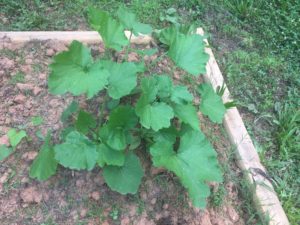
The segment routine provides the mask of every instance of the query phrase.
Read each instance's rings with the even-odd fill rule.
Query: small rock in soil
[[[121,225],[129,225],[130,224],[130,220],[129,217],[125,216],[127,217],[122,218],[121,221]]]
[[[101,175],[98,175],[93,179],[94,183],[95,183],[101,186],[105,183],[105,182],[103,178]]]
[[[22,155],[22,159],[26,160],[27,161],[31,161],[35,159],[38,153],[35,151],[31,151],[27,152]]]
[[[34,89],[34,86],[31,84],[21,83],[17,83],[16,85],[19,90],[23,92],[24,91],[29,91]]]
[[[9,146],[10,145],[8,136],[6,135],[4,135],[0,137],[0,145],[4,145]]]
[[[20,69],[22,73],[23,71],[24,74],[28,74],[32,72],[32,67],[29,65],[23,65],[23,67],[22,65]]]
[[[205,211],[202,217],[201,216],[200,224],[203,225],[201,224],[206,225],[212,225],[210,218],[209,212],[206,210]]]
[[[228,206],[227,208],[227,212],[230,218],[233,222],[237,222],[239,220],[239,216],[235,209],[231,206]]]
[[[38,192],[35,187],[30,187],[28,188],[27,188],[20,193],[20,196],[24,203],[39,203],[41,202],[43,198],[42,193]]]
[[[167,203],[163,205],[163,209],[165,209],[165,210],[169,208],[169,203],[168,205]]]
[[[46,56],[52,57],[55,53],[56,52],[52,49],[50,48],[46,50]]]
[[[1,57],[0,64],[1,68],[5,70],[9,70],[14,68],[14,60],[8,59],[10,58],[3,57],[2,59]]]
[[[95,191],[91,193],[91,198],[95,200],[96,201],[98,201],[100,198],[100,193],[97,191]]]
[[[42,90],[42,89],[38,87],[34,87],[33,92],[33,93],[36,97]]]
[[[23,104],[26,100],[26,96],[22,95],[24,94],[20,94],[18,95],[14,98],[14,102],[19,104]]]
[[[88,210],[84,208],[85,209],[81,209],[80,212],[80,217],[83,218],[87,215]]]
[[[151,200],[151,204],[154,205],[155,205],[157,200],[158,199],[154,198]]]
[[[147,200],[147,193],[143,191],[140,193],[140,195],[141,199],[145,201]]]
[[[9,172],[5,172],[0,178],[0,184],[1,184],[5,183],[8,179]]]
[[[132,52],[128,54],[128,61],[131,62],[138,62],[139,61],[138,56],[139,55],[135,52]]]
[[[130,205],[129,208],[129,214],[131,217],[135,216],[137,211],[137,207],[134,205]]]

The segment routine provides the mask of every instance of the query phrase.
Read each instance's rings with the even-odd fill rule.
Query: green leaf
[[[197,207],[205,208],[206,203],[205,199],[209,196],[210,192],[209,186],[205,182],[214,181],[222,182],[222,177],[215,151],[202,133],[203,132],[190,130],[183,134],[180,140],[180,145],[178,150],[176,153],[173,149],[174,142],[163,141],[155,143],[150,149],[154,166],[159,167],[163,167],[175,173],[179,178],[184,187],[187,188],[190,197],[194,205]]]
[[[109,119],[108,126],[115,128],[120,127],[121,127],[124,129],[130,129],[135,127],[138,121],[138,120],[135,113],[134,108],[128,105],[120,105],[111,112]]]
[[[31,178],[35,178],[41,181],[46,180],[50,177],[56,173],[57,165],[58,164],[55,158],[55,155],[54,150],[50,143],[50,135],[47,135],[47,136],[43,145],[40,150],[38,155],[33,162],[30,168],[30,170],[29,174]]]
[[[118,107],[112,111],[110,116],[109,121],[107,124],[106,133],[107,131],[106,137],[101,139],[106,140],[107,144],[112,148],[116,150],[123,150],[126,148],[127,142],[126,137],[126,133],[128,133],[128,130],[134,128],[138,122],[138,118],[136,116],[134,109],[130,106],[120,106]]]
[[[146,102],[143,95],[139,100],[136,106],[136,114],[139,116],[141,125],[147,129],[151,128],[155,131],[157,131],[161,129],[162,128],[166,128],[170,126],[170,121],[174,116],[173,110],[170,106],[163,102],[156,102],[152,104],[147,104],[147,100]]]
[[[108,92],[109,96],[113,98],[114,99],[118,99],[131,93],[132,90],[136,87],[137,83],[137,75],[136,75],[140,70],[134,63],[128,62],[121,63],[117,63],[110,61],[104,61],[105,68],[109,71],[110,75],[109,79]]]
[[[152,28],[150,25],[141,23],[136,20],[136,16],[123,7],[119,7],[117,14],[118,18],[124,27],[129,30],[132,31],[135,35],[139,35],[139,33],[146,34],[148,34],[152,32]]]
[[[113,190],[118,192],[122,194],[126,194],[130,193],[133,194],[137,193],[138,188],[141,182],[141,180],[144,174],[143,169],[137,156],[133,154],[130,154],[126,156],[124,165],[122,167],[112,166],[105,166],[103,170],[103,175],[106,182],[109,187]]]
[[[50,66],[51,70],[52,70],[48,81],[48,85],[51,93],[56,94],[63,94],[69,92],[76,96],[81,94],[86,93],[88,98],[92,97],[105,87],[106,84],[108,84],[108,79],[109,73],[103,66],[101,62],[93,62],[91,54],[89,49],[77,41],[73,41],[70,46],[68,51],[63,52],[59,54],[54,57],[54,62]]]
[[[14,149],[12,148],[10,148],[3,144],[4,145],[0,145],[0,161],[1,161],[8,157],[9,156],[10,156]]]
[[[193,96],[188,90],[186,86],[184,86],[178,85],[173,88],[171,96],[171,101],[172,101],[177,104],[184,104],[189,103],[193,101]]]
[[[210,120],[216,123],[222,123],[222,122],[226,109],[220,96],[216,94],[211,85],[207,84],[202,84],[198,87],[198,91],[201,95],[201,98],[200,109],[203,114],[209,116]]]
[[[42,124],[43,122],[43,118],[39,116],[36,116],[31,118],[31,122],[33,126],[38,126]]]
[[[78,103],[76,101],[72,101],[72,102],[63,112],[61,116],[61,120],[62,122],[66,122],[73,113],[77,112],[77,111],[79,107]]]
[[[119,51],[123,48],[121,47],[128,45],[129,42],[125,35],[124,31],[124,27],[114,19],[110,17],[108,13],[98,9],[92,8],[90,8],[88,13],[89,21],[92,27],[99,32],[103,40],[105,46],[109,48],[112,48],[118,51]]]
[[[189,125],[194,129],[196,130],[200,130],[199,121],[196,108],[191,104],[183,105],[175,104],[173,107],[173,108],[175,115],[176,116],[183,122]]]
[[[154,141],[157,142],[175,142],[176,140],[177,135],[178,137],[178,132],[174,126],[170,126],[169,128],[165,128],[158,131],[159,132],[154,132],[153,137]]]
[[[153,77],[155,78],[157,83],[158,91],[157,95],[162,98],[166,98],[170,96],[173,86],[172,81],[170,77],[166,75],[157,75]]]
[[[120,128],[110,128],[110,126],[108,130],[109,132],[107,142],[108,145],[112,148],[116,150],[121,151],[125,149],[127,144],[126,141],[126,134],[124,129]]]
[[[99,166],[103,167],[105,165],[103,164],[118,166],[123,166],[125,161],[125,156],[124,152],[116,151],[108,146],[104,144],[100,144],[98,147],[99,156],[98,159],[97,163],[98,161]]]
[[[73,131],[68,134],[64,143],[54,146],[55,154],[55,158],[59,163],[65,167],[78,170],[83,169],[92,170],[94,167],[98,158],[98,154],[96,145],[90,141],[87,137],[77,131]]]
[[[206,72],[206,64],[208,60],[208,54],[204,50],[204,43],[203,39],[200,35],[194,34],[190,35],[186,35],[178,33],[173,41],[170,46],[168,53],[170,57],[176,64],[178,66],[185,70],[192,75],[197,76]]]
[[[190,34],[194,34],[196,30],[196,28],[193,24],[191,25],[184,25],[176,24],[178,25],[173,25],[169,27],[163,29],[159,32],[158,37],[160,42],[169,46],[170,46],[175,39],[178,33],[184,34],[186,35]]]
[[[80,132],[84,134],[87,134],[90,128],[95,128],[96,126],[96,121],[93,116],[89,113],[84,111],[85,110],[80,110],[75,124],[76,129]]]
[[[141,80],[141,87],[145,101],[147,101],[147,103],[149,103],[155,100],[158,92],[157,80],[152,76],[153,77],[146,77]]]
[[[8,135],[11,146],[14,148],[20,143],[23,138],[27,136],[26,132],[24,130],[20,130],[18,133],[16,129],[10,129],[7,134]]]

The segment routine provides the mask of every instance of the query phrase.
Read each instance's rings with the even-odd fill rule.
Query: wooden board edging
[[[283,209],[271,183],[263,174],[267,172],[260,162],[259,157],[251,139],[246,129],[242,119],[236,107],[227,110],[223,122],[224,126],[229,136],[232,145],[236,146],[236,152],[238,164],[243,171],[247,179],[255,188],[253,194],[258,210],[270,218],[270,225],[289,225],[287,217]],[[1,45],[7,40],[14,44],[21,46],[26,42],[36,40],[40,41],[55,40],[66,43],[69,43],[75,40],[81,41],[87,43],[100,43],[102,40],[99,34],[93,31],[38,31],[34,32],[0,32],[0,43]],[[214,89],[225,84],[224,79],[211,49],[206,47],[206,51],[210,57],[206,67],[207,71],[204,77],[206,81],[211,83]],[[151,36],[144,35],[142,36],[132,37],[132,43],[137,44],[148,44],[153,40]],[[230,94],[227,88],[222,98],[224,102],[231,101]],[[197,28],[197,34],[204,35],[202,28]],[[130,32],[126,32],[127,38]]]

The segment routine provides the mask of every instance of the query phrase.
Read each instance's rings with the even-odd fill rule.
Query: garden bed
[[[61,129],[60,114],[72,100],[72,96],[60,97],[49,95],[46,88],[46,81],[48,73],[48,64],[51,60],[51,56],[65,48],[65,44],[50,41],[42,42],[29,42],[21,49],[15,49],[14,44],[6,44],[2,50],[1,62],[4,66],[1,72],[1,100],[4,104],[0,112],[1,135],[5,134],[10,127],[25,128],[31,138],[21,145],[15,153],[1,165],[1,207],[4,207],[0,211],[3,224],[21,224],[39,224],[46,221],[61,224],[79,224],[83,223],[98,224],[106,223],[111,224],[207,224],[245,224],[247,216],[245,212],[236,210],[235,208],[242,208],[238,195],[238,188],[229,181],[225,182],[225,188],[229,194],[224,197],[222,205],[216,208],[211,204],[209,208],[203,212],[195,209],[190,206],[184,190],[170,173],[151,169],[147,160],[143,160],[143,166],[146,172],[145,181],[137,195],[131,196],[122,196],[109,190],[104,183],[100,171],[95,170],[91,173],[81,172],[71,172],[61,169],[57,175],[44,183],[34,182],[28,178],[28,168],[35,156],[39,147],[39,140],[36,133],[39,129],[43,135],[50,128],[57,130]],[[222,128],[206,121],[201,127],[211,140],[219,155],[219,160],[225,165],[230,163],[228,157],[230,146]],[[156,72],[168,72],[169,61],[165,60],[160,62],[155,68]],[[257,162],[258,158],[247,155],[242,155],[241,163],[243,169],[249,169],[250,164],[245,166],[243,160],[248,157],[250,161]],[[45,122],[38,126],[32,126],[31,117],[41,116]],[[92,47],[94,54],[100,54],[103,48],[96,45]],[[212,76],[214,62],[210,61],[208,65],[208,75]],[[229,123],[231,115],[227,114],[225,121],[226,128],[230,130],[232,127]],[[82,106],[88,107],[90,104],[79,98]],[[236,166],[232,165],[232,169],[237,171],[237,176],[241,176]],[[133,62],[137,56],[133,53],[129,55]],[[235,137],[229,134],[233,143],[238,143]],[[215,88],[220,84],[220,80],[212,84]],[[211,135],[217,136],[222,138],[214,141]],[[263,170],[258,160],[257,168]],[[212,184],[212,189],[219,190],[216,186]],[[236,125],[237,130],[241,129],[240,125]],[[101,102],[101,96],[95,100]],[[228,100],[228,92],[224,97]],[[248,145],[253,144],[248,140]],[[237,118],[237,114],[231,123]],[[252,174],[252,178],[256,177]]]
[[[1,140],[5,142],[5,135],[10,128],[26,129],[28,137],[7,160],[1,163],[0,176],[0,224],[144,224],[245,224],[244,217],[248,217],[243,212],[238,210],[241,206],[241,202],[238,197],[238,189],[230,180],[223,183],[228,195],[219,197],[222,204],[216,208],[217,200],[212,198],[208,210],[202,211],[191,206],[184,189],[173,175],[164,171],[152,168],[149,159],[142,160],[146,175],[138,194],[124,196],[110,190],[105,184],[99,169],[95,169],[91,173],[70,171],[60,168],[58,174],[45,182],[38,182],[30,179],[28,173],[30,165],[37,154],[41,142],[37,134],[45,135],[48,129],[52,129],[57,135],[62,126],[60,115],[66,107],[75,98],[67,94],[65,97],[54,96],[48,93],[47,88],[48,65],[53,55],[66,48],[65,44],[52,41],[32,41],[27,43],[21,48],[15,49],[13,44],[7,44],[5,48],[1,49],[1,58],[0,99],[1,103],[0,118]],[[201,126],[212,142],[219,154],[219,160],[225,164],[229,163],[228,155],[231,147],[221,126],[215,125],[206,120]],[[154,71],[162,73],[170,71],[170,61],[163,60],[154,67]],[[101,96],[89,101],[85,101],[81,97],[76,98],[82,106],[90,110],[96,110],[92,107],[93,101],[102,102]],[[103,47],[99,45],[91,45],[93,54],[101,54]],[[44,121],[37,126],[32,120],[33,117],[41,117]],[[134,61],[139,57],[136,53],[129,53],[129,60]],[[148,64],[159,55],[154,55],[145,59]],[[219,193],[217,185],[211,185],[213,191]],[[241,175],[236,167],[232,164],[237,176]],[[179,82],[178,78],[182,71],[178,71],[177,77],[173,78]],[[212,139],[214,135],[217,139]]]

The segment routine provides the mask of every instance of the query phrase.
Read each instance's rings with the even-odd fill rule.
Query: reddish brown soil
[[[219,225],[245,224],[244,219],[245,215],[239,210],[241,202],[238,198],[238,192],[234,183],[226,181],[224,185],[227,195],[221,197],[222,205],[216,208],[209,204],[206,210],[195,209],[190,204],[186,193],[179,183],[176,177],[170,173],[151,168],[148,158],[143,159],[143,166],[146,174],[138,194],[124,196],[110,190],[104,182],[100,169],[95,169],[91,172],[66,170],[60,166],[58,173],[46,182],[41,182],[31,179],[28,175],[29,167],[36,155],[42,143],[36,135],[36,131],[40,130],[42,134],[46,134],[47,130],[52,130],[56,136],[57,131],[63,127],[60,121],[60,114],[74,98],[70,95],[60,96],[54,96],[48,93],[47,88],[48,65],[53,55],[66,48],[63,44],[51,42],[32,42],[26,44],[23,48],[17,49],[10,43],[6,44],[0,51],[0,141],[7,144],[6,132],[11,128],[25,129],[29,137],[19,145],[17,149],[10,157],[0,164],[0,225],[44,224],[51,225],[57,224],[61,225],[86,224],[90,225],[105,224],[135,224],[145,225],[149,224],[166,225],[186,224]],[[227,140],[222,127],[203,121],[202,127],[219,153],[220,162],[227,165],[230,146]],[[168,60],[163,60],[153,69],[157,72],[170,71]],[[34,116],[41,116],[45,122],[38,126],[33,126],[30,119]],[[93,46],[93,54],[97,54],[104,48],[97,46]],[[130,60],[135,61],[139,56],[132,52],[129,56]],[[89,102],[85,102],[82,98],[78,98],[82,106],[88,106]],[[217,192],[218,186],[212,183],[212,190]],[[24,75],[24,79],[17,78],[19,72]],[[175,70],[175,78],[178,77],[179,72]],[[146,63],[154,58],[147,57]],[[102,101],[99,96],[94,101]],[[238,171],[235,176],[239,176]],[[235,166],[231,167],[236,170]]]

